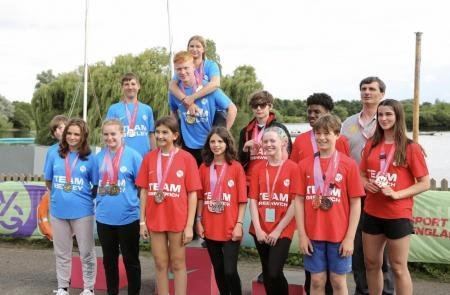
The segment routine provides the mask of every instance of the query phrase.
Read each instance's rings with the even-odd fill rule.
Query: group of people
[[[385,84],[378,77],[368,77],[360,82],[362,111],[346,119],[343,124],[337,116],[331,114],[334,105],[331,97],[324,93],[315,93],[307,98],[307,117],[313,130],[298,136],[293,144],[287,127],[275,119],[273,95],[266,91],[259,91],[251,95],[248,103],[255,117],[242,129],[237,145],[230,131],[238,109],[220,88],[220,72],[216,63],[205,58],[205,40],[197,35],[188,41],[188,49],[174,55],[175,75],[169,85],[169,104],[172,115],[161,117],[154,121],[151,107],[138,101],[139,78],[130,72],[122,78],[123,100],[110,106],[101,129],[104,147],[96,156],[89,148],[89,128],[83,120],[56,116],[50,124],[51,134],[59,141],[48,150],[44,174],[51,195],[50,210],[58,286],[57,295],[68,294],[73,236],[77,239],[83,271],[84,289],[82,295],[94,294],[96,263],[94,247],[94,221],[102,249],[108,294],[118,294],[119,279],[118,260],[122,253],[128,281],[128,294],[139,294],[141,286],[141,270],[139,258],[139,238],[150,239],[155,265],[157,294],[169,294],[169,269],[173,272],[175,294],[186,294],[187,286],[185,247],[196,234],[205,240],[220,294],[243,294],[237,267],[238,254],[244,231],[243,225],[248,201],[251,223],[249,231],[254,240],[262,264],[262,280],[267,294],[288,294],[288,284],[283,271],[295,230],[299,231],[299,249],[303,256],[306,275],[305,287],[308,294],[348,294],[345,275],[353,269],[356,285],[356,294],[393,294],[395,289],[397,294],[412,294],[412,284],[407,265],[407,260],[412,223],[413,196],[429,189],[429,176],[421,147],[407,138],[403,108],[398,101],[384,98]]]

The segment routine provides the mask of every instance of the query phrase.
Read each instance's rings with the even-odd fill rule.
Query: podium
[[[301,281],[300,271],[284,271],[284,273],[289,285],[289,295],[306,295],[303,285]],[[261,283],[257,282],[257,277],[255,277],[252,281],[252,295],[266,295],[266,294],[263,283]]]
[[[186,259],[187,281],[187,295],[219,295],[219,291],[216,284],[214,272],[207,249],[199,247],[186,247]],[[174,280],[173,273],[169,271],[169,290],[170,294],[174,294]],[[155,294],[157,294],[157,290],[155,290]]]
[[[72,259],[71,280],[70,284],[72,288],[83,289],[84,285],[82,274],[82,269],[81,260],[79,256],[73,256]],[[96,259],[97,263],[97,271],[95,284],[94,286],[95,290],[107,290],[105,272],[103,264],[103,256],[100,247],[96,247],[96,251],[97,257]],[[127,278],[122,256],[120,255],[118,259],[119,277],[119,289],[127,286]]]

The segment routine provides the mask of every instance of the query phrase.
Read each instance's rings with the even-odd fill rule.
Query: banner
[[[450,191],[429,191],[419,195],[414,198],[415,203],[414,208],[414,226],[415,234],[411,236],[411,244],[408,262],[418,262],[441,263],[450,264]],[[16,237],[23,237],[40,236],[37,227],[37,206],[46,190],[46,186],[42,183],[0,182],[0,234]],[[248,230],[251,220],[249,210],[247,207],[244,223],[244,238],[242,244],[243,246],[254,247],[254,242],[252,237],[248,234]],[[292,253],[298,253],[298,236],[296,231],[289,251]]]

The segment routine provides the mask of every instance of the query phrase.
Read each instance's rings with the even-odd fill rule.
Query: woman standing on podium
[[[67,123],[63,133],[58,152],[49,153],[48,161],[44,173],[47,187],[51,195],[50,203],[51,223],[53,231],[53,243],[56,260],[56,269],[58,285],[57,295],[69,295],[68,290],[71,278],[71,264],[73,241],[73,236],[75,235],[80,253],[83,272],[84,291],[80,294],[85,295],[94,294],[94,287],[96,276],[96,258],[94,248],[94,198],[97,187],[94,173],[95,165],[95,160],[88,143],[89,130],[86,123],[77,117]]]
[[[241,240],[243,235],[243,222],[247,201],[246,190],[245,173],[240,163],[236,161],[236,153],[234,141],[228,130],[224,127],[215,127],[210,131],[202,152],[204,162],[199,169],[203,189],[199,191],[197,208],[196,227],[197,234],[205,239],[206,246],[213,266],[217,285],[221,294],[242,295],[241,283],[237,268],[237,263]]]
[[[296,175],[298,169],[296,163],[286,158],[288,141],[285,131],[279,127],[268,127],[264,132],[262,139],[262,147],[267,159],[255,165],[250,176],[250,186],[249,190],[250,208],[252,223],[249,230],[254,239],[256,247],[260,257],[263,273],[265,290],[268,295],[282,294],[288,295],[288,283],[283,273],[283,269],[295,229],[294,212],[294,198],[300,192]]]
[[[139,203],[138,190],[134,183],[142,161],[141,155],[137,151],[123,144],[124,129],[123,124],[117,119],[107,119],[102,126],[102,136],[105,146],[96,157],[95,173],[98,180],[98,190],[96,200],[96,219],[98,236],[102,247],[104,265],[108,295],[114,295],[119,294],[119,253],[122,254],[128,281],[128,295],[139,295],[141,286],[141,269],[139,257],[139,241],[140,237],[139,214]]]

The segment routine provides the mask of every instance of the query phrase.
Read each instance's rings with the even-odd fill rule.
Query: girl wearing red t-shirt
[[[386,99],[379,104],[377,110],[377,126],[374,136],[367,143],[363,151],[360,168],[363,182],[367,195],[364,208],[363,239],[364,254],[369,292],[371,294],[381,294],[383,286],[383,277],[381,268],[384,248],[386,245],[389,255],[389,259],[395,278],[395,289],[397,294],[413,294],[412,283],[407,264],[410,242],[410,235],[413,231],[412,220],[413,196],[429,189],[430,182],[427,168],[421,147],[407,138],[404,112],[401,103],[392,99]]]
[[[236,161],[236,153],[233,137],[225,127],[214,127],[209,134],[202,152],[204,162],[201,166],[199,171],[203,189],[199,191],[199,201],[197,205],[196,230],[199,236],[205,239],[206,246],[213,266],[217,285],[221,294],[227,294],[238,295],[242,294],[241,283],[237,268],[237,263],[240,245],[243,234],[243,222],[247,200],[246,191],[245,173],[240,163]]]
[[[175,294],[186,294],[187,284],[187,278],[185,258],[185,245],[191,241],[193,236],[193,226],[197,200],[197,192],[201,187],[197,166],[194,158],[188,153],[178,148],[175,144],[179,137],[179,127],[175,118],[166,116],[156,121],[155,126],[155,135],[158,148],[148,153],[144,158],[135,184],[141,188],[140,197],[140,234],[145,239],[151,238],[151,250],[154,257],[156,268],[156,282],[158,294],[169,294],[169,281],[168,277],[169,261],[174,277]]]
[[[292,160],[284,160],[283,154],[288,144],[288,140],[284,130],[278,127],[270,127],[265,130],[262,140],[262,144],[267,160],[257,164],[251,175],[249,192],[250,208],[252,223],[249,230],[254,239],[255,243],[262,265],[264,286],[267,294],[288,294],[288,283],[283,273],[283,269],[288,253],[295,227],[294,217],[294,198],[299,191],[296,179],[297,166]]]

